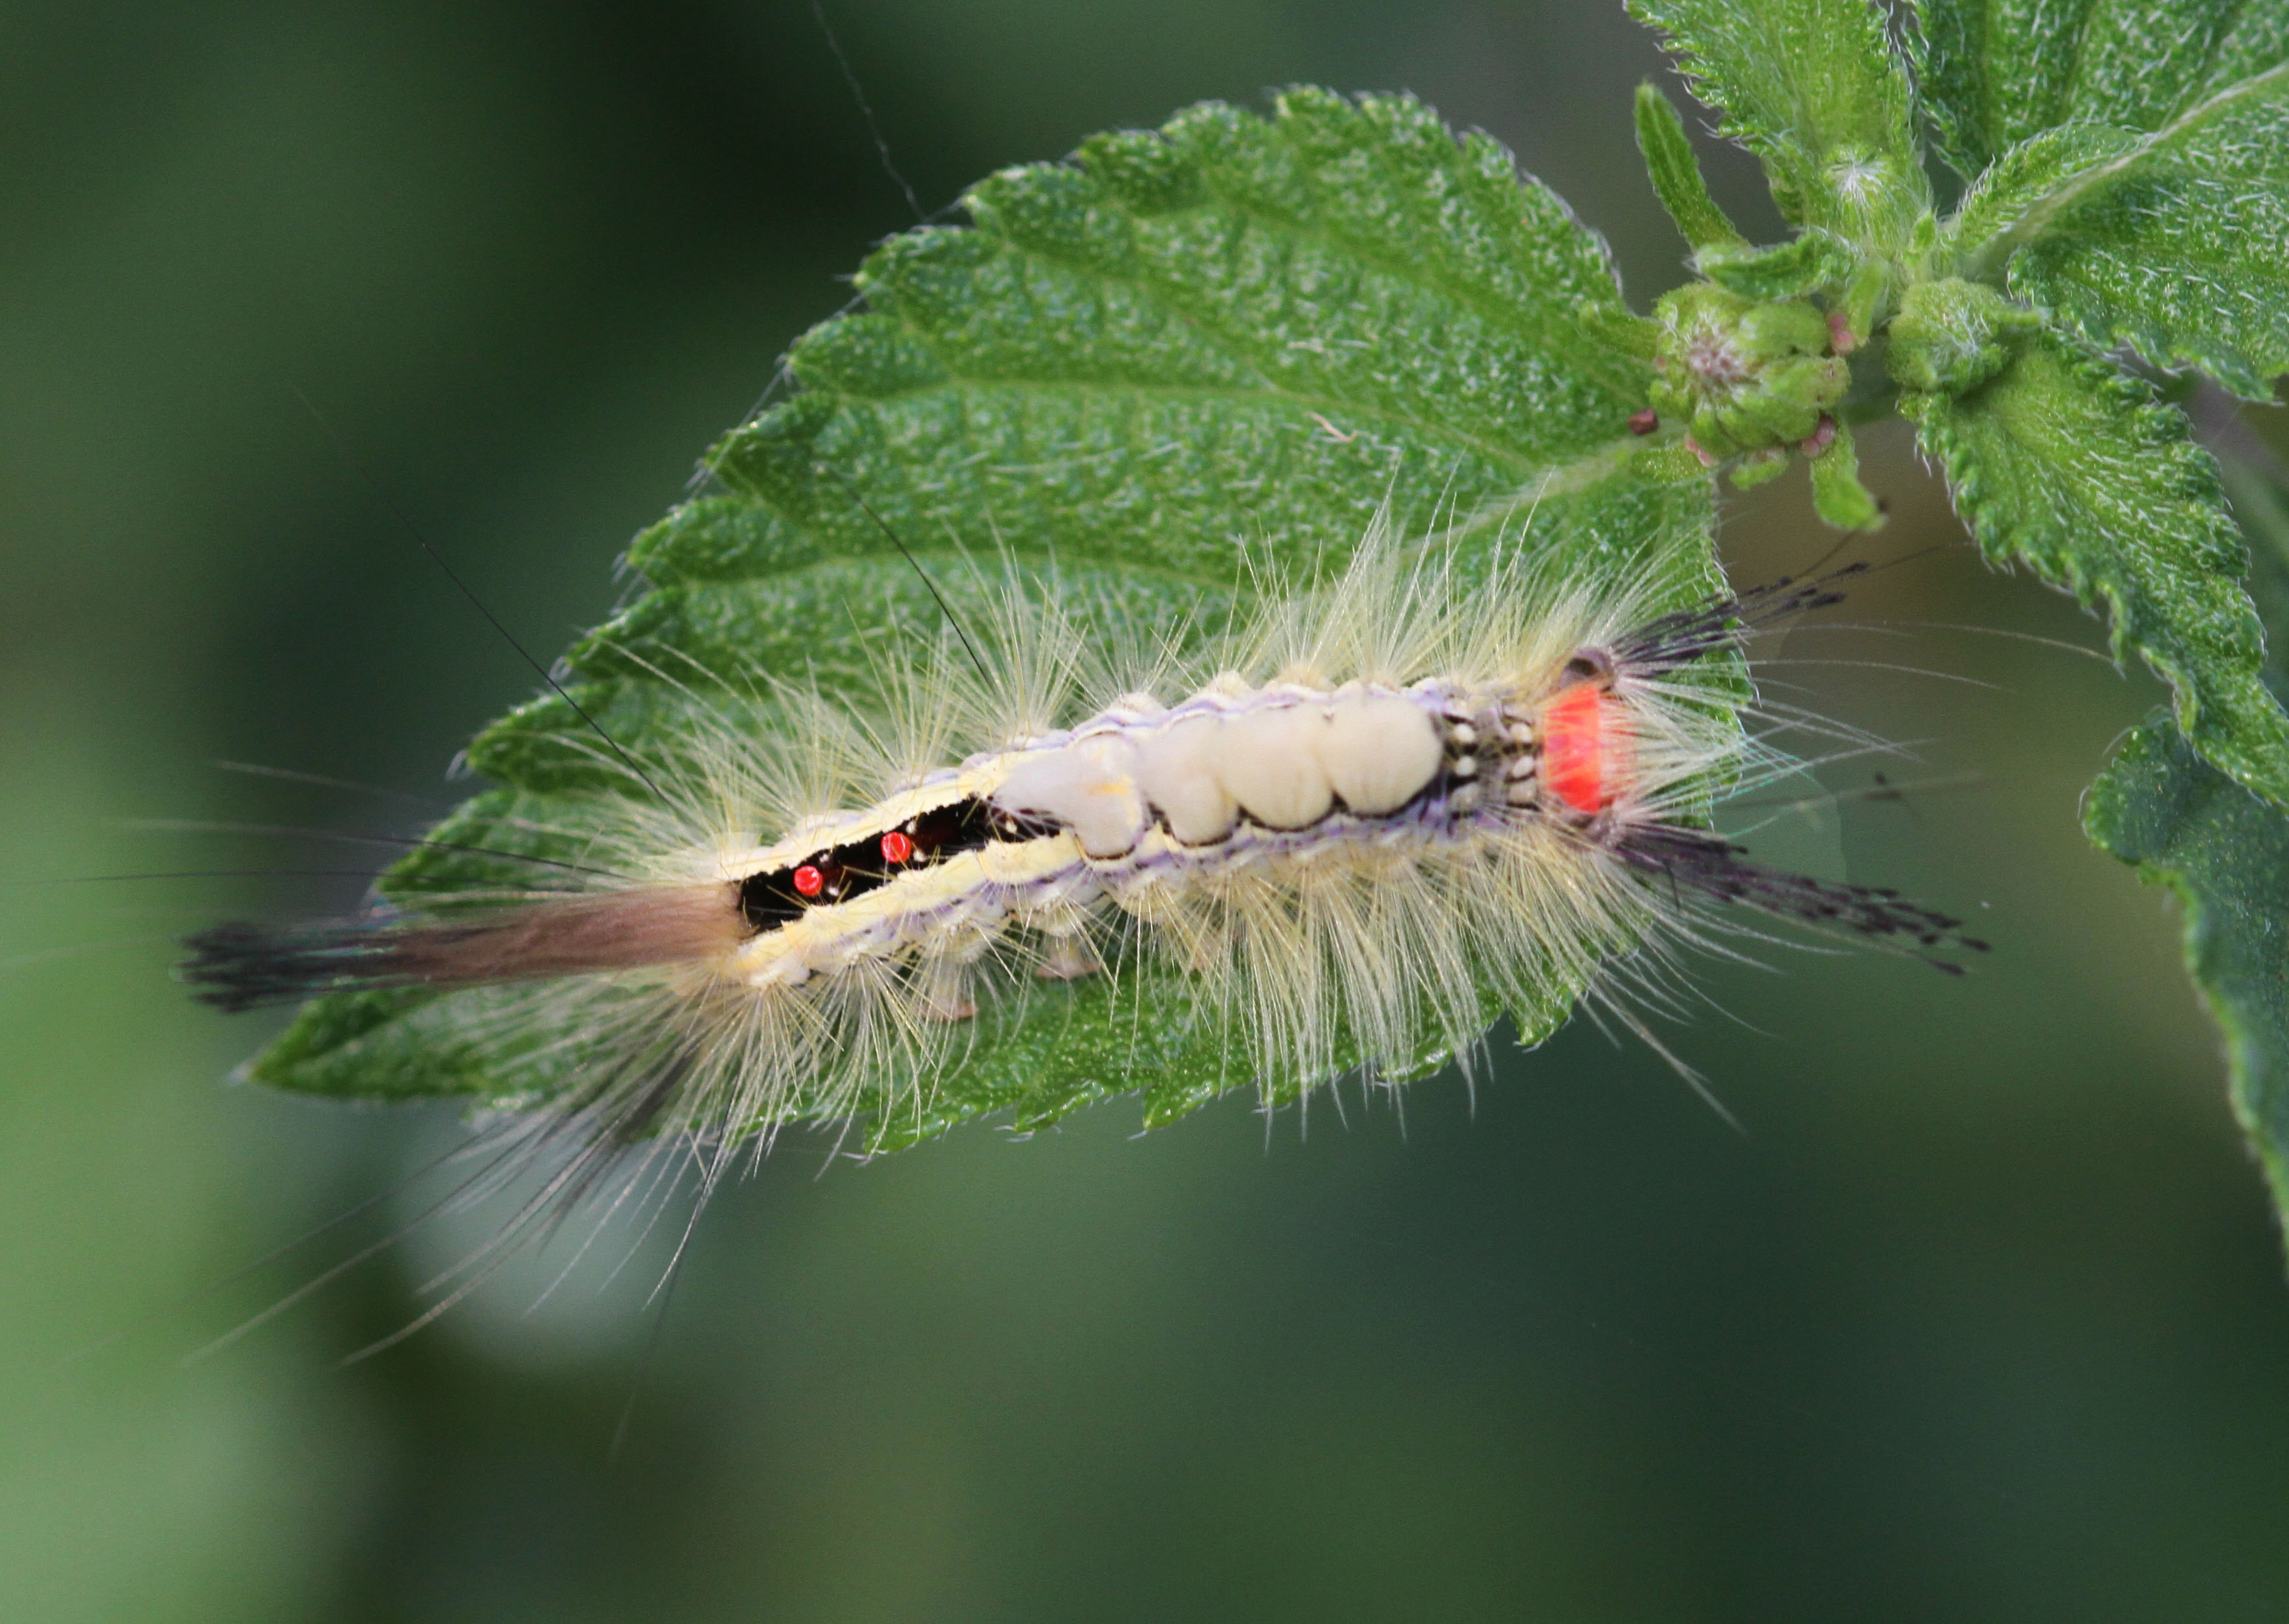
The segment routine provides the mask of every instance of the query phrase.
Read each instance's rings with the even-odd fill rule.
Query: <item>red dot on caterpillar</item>
[[[1621,740],[1607,726],[1605,686],[1594,680],[1581,682],[1561,692],[1543,712],[1541,773],[1548,789],[1568,806],[1583,813],[1596,813],[1610,803],[1608,757]]]
[[[912,838],[902,831],[893,830],[883,834],[880,843],[881,855],[886,862],[893,865],[903,864],[913,856],[914,844]]]
[[[825,879],[824,873],[818,866],[807,864],[796,868],[792,876],[792,884],[797,893],[807,899],[818,897],[825,886]]]

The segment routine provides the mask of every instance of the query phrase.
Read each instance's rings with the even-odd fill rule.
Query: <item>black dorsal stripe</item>
[[[993,843],[1026,841],[1057,833],[1063,826],[1049,819],[1008,813],[980,798],[971,797],[924,812],[889,830],[814,852],[791,866],[751,876],[740,885],[739,907],[749,929],[758,934],[786,925],[810,908],[850,901],[889,883],[897,874],[925,868]],[[913,854],[906,862],[894,866],[885,861],[881,846],[883,834],[902,833],[913,841]],[[818,869],[822,883],[816,895],[805,898],[794,884],[795,873],[806,867]]]

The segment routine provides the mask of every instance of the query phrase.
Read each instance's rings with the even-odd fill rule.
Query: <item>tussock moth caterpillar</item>
[[[206,1003],[234,1012],[347,988],[412,989],[479,1002],[489,1061],[553,1135],[569,1134],[578,1180],[630,1142],[695,1147],[705,1165],[798,1119],[930,1119],[938,1079],[965,1060],[978,1022],[1019,1019],[1063,984],[1097,983],[1127,1013],[1131,1047],[1104,1060],[1103,1092],[1143,1084],[1170,1028],[1219,1045],[1226,1086],[1254,1084],[1269,1103],[1354,1071],[1396,1083],[1472,1052],[1503,1010],[1543,1010],[1583,989],[1659,1048],[1631,1004],[1670,997],[1682,950],[1719,945],[1736,908],[1901,947],[1950,970],[1959,922],[1883,892],[1762,867],[1707,828],[1711,804],[1794,771],[1744,681],[1741,652],[1762,627],[1836,601],[1844,571],[1656,613],[1653,570],[1611,562],[1585,572],[1498,541],[1467,572],[1433,546],[1408,547],[1379,518],[1341,577],[1314,590],[1266,592],[1224,636],[1110,658],[1089,604],[1050,580],[1009,580],[977,647],[957,624],[911,668],[885,671],[878,711],[780,684],[694,708],[701,729],[676,759],[642,764],[658,799],[618,798],[618,822],[541,891],[451,896],[350,922],[277,931],[227,924],[194,937],[184,976]],[[540,1079],[577,1043],[585,1084],[570,1098],[542,1096]]]

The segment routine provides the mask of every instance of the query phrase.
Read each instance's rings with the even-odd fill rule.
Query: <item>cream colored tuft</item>
[[[1238,818],[1238,804],[1216,768],[1221,754],[1219,739],[1224,724],[1219,716],[1203,716],[1181,720],[1149,737],[1139,748],[1138,782],[1146,798],[1166,821],[1175,839],[1188,845],[1203,845],[1225,839]]]
[[[1316,706],[1299,704],[1280,708],[1258,710],[1225,720],[1215,734],[1207,764],[1228,794],[1253,820],[1272,830],[1304,829],[1328,815],[1334,794],[1320,756],[1329,725],[1325,713]]]
[[[1392,695],[1340,695],[1329,711],[1327,728],[1315,743],[1320,763],[1332,789],[1351,812],[1379,817],[1399,810],[1427,788],[1440,764],[1444,750],[1435,724],[1419,707]]]

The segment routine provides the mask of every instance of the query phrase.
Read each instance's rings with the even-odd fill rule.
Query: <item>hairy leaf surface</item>
[[[1990,276],[1999,270],[2027,236],[2039,229],[2062,193],[2071,184],[2140,146],[2140,133],[2107,124],[2074,124],[2040,132],[2015,146],[1996,161],[1965,195],[1947,228],[1948,241],[1961,257],[1964,275]]]
[[[2289,814],[2262,802],[2197,756],[2164,718],[2132,733],[2086,800],[2085,824],[2094,843],[2176,893],[2182,908],[2187,968],[2225,1036],[2233,1108],[2265,1169],[2277,1210],[2289,1220]],[[2269,636],[2266,677],[2277,695],[2289,694],[2289,672],[2281,660],[2289,623],[2289,511],[2279,487],[2249,467],[2228,462],[2227,472],[2236,510],[2252,546],[2252,587]]]
[[[2156,403],[2146,385],[2037,332],[2002,374],[1968,395],[1908,394],[1902,407],[1918,424],[1925,448],[1942,463],[1958,507],[1990,561],[2024,560],[2046,580],[2110,613],[2118,652],[2133,650],[2175,689],[2178,723],[2202,756],[2274,804],[2289,806],[2289,722],[2262,681],[2263,634],[2241,580],[2246,563],[2241,536],[2223,505],[2214,460],[2189,438],[2183,414]]]
[[[1918,86],[1940,153],[1958,173],[1971,180],[2022,140],[2068,123],[2104,124],[2141,132],[2157,131],[2199,101],[2289,59],[2289,4],[2282,0],[1912,0],[1917,26],[1913,53]]]
[[[960,613],[973,613],[1000,556],[1107,604],[1115,623],[1148,629],[1210,621],[1250,577],[1243,559],[1305,580],[1338,569],[1384,502],[1416,533],[1492,513],[1531,514],[1527,544],[1595,563],[1653,548],[1674,605],[1714,589],[1710,482],[1627,434],[1651,375],[1603,244],[1487,137],[1456,138],[1417,101],[1294,91],[1270,118],[1210,103],[1159,130],[1096,137],[1069,163],[1004,171],[969,195],[969,226],[910,231],[873,254],[859,275],[864,308],[810,332],[794,348],[783,396],[710,454],[714,487],[641,536],[629,557],[650,588],[569,655],[575,697],[638,762],[669,763],[699,713],[767,678],[807,678],[863,706],[875,678],[940,635],[937,603],[883,528],[902,540]],[[895,1144],[988,1110],[1041,1124],[1104,1093],[1142,1087],[1154,1123],[1251,1080],[1216,1012],[1195,1007],[1179,977],[1045,985],[980,1019],[966,1060],[933,1098],[870,1124],[870,1143]],[[266,1081],[339,1093],[500,1092],[485,996],[386,994],[320,1000],[255,1067]],[[577,862],[588,833],[642,788],[563,700],[531,701],[480,735],[469,760],[496,783],[437,831],[440,841]],[[517,865],[433,845],[394,869],[383,891],[397,898],[529,883]],[[1532,1036],[1560,1020],[1574,988],[1554,988],[1543,1007],[1511,1012]],[[1490,533],[1463,526],[1464,557]]]
[[[2102,348],[2128,344],[2157,366],[2197,366],[2245,398],[2269,399],[2272,379],[2289,369],[2289,65],[2284,65],[2205,100],[2138,147],[2073,178],[2006,236],[2026,244],[2009,262],[2009,287],[2059,325],[2079,331]]]

